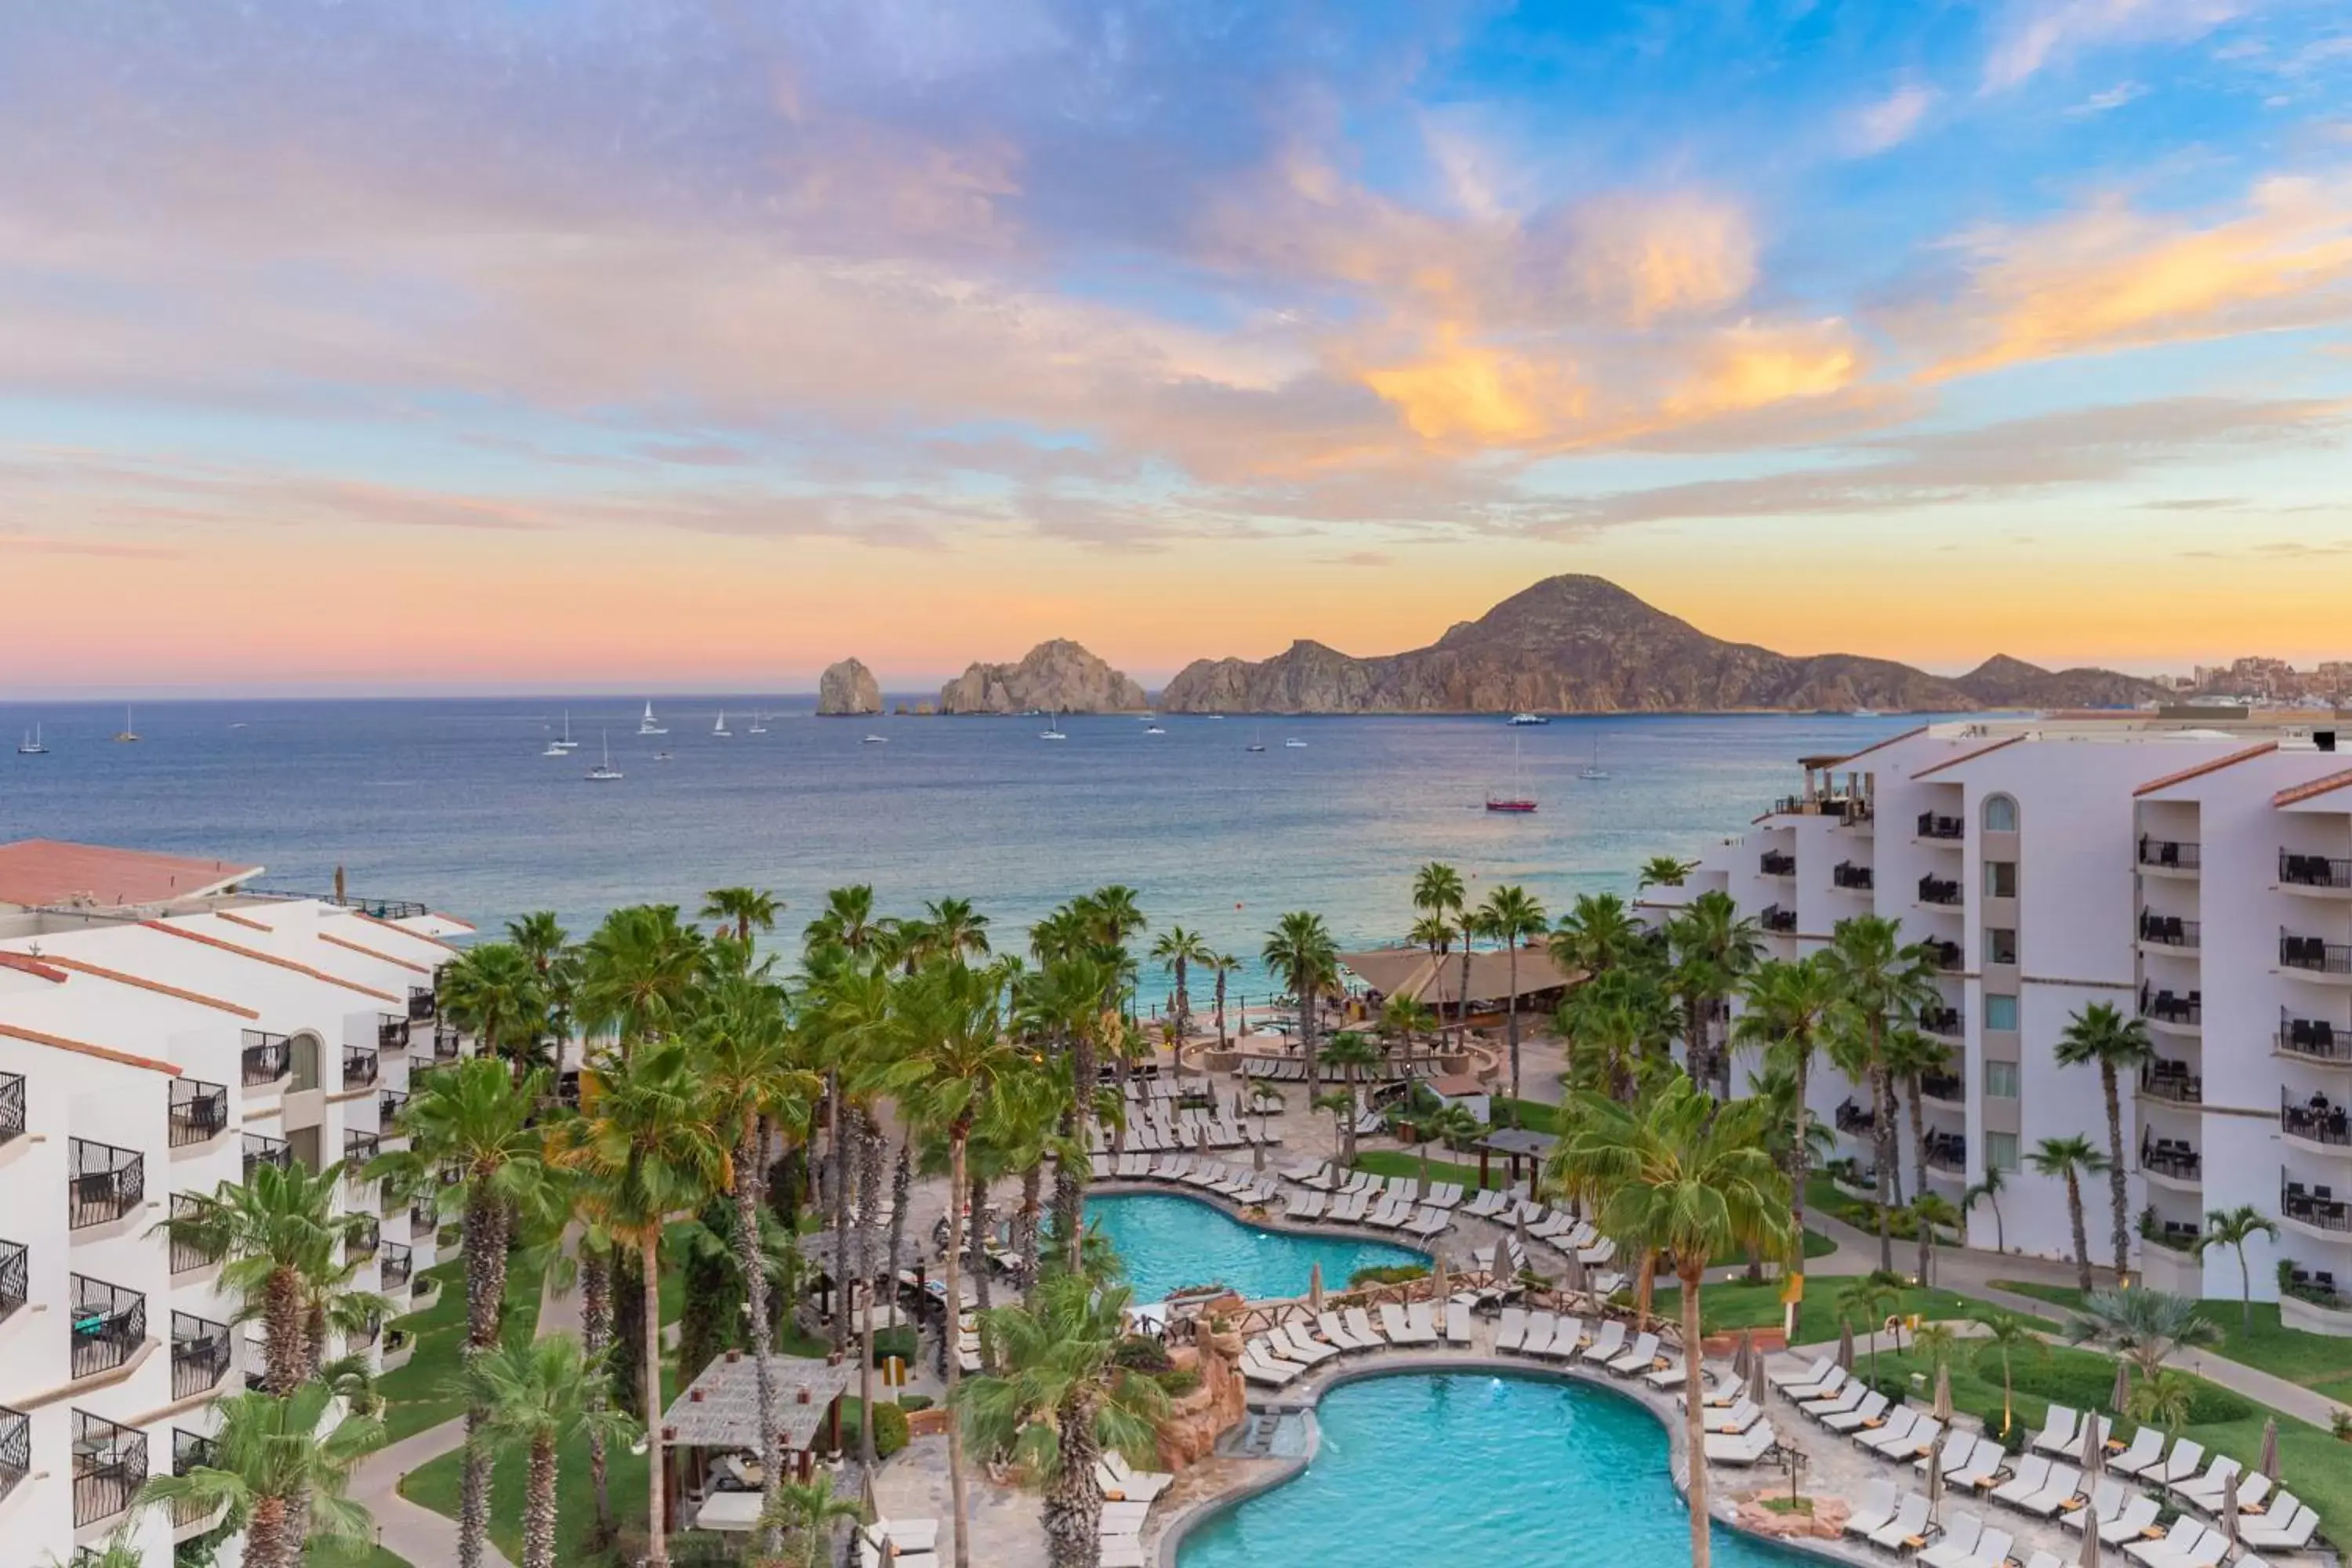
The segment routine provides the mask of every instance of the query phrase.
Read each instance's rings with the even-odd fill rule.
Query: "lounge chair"
[[[1916,1540],[1924,1539],[1929,1532],[1929,1504],[1926,1495],[1914,1492],[1904,1495],[1894,1520],[1869,1534],[1868,1538],[1873,1543],[1893,1550],[1900,1550]]]
[[[2319,1518],[2315,1510],[2299,1502],[2291,1510],[2279,1509],[2261,1519],[2241,1521],[2240,1539],[2251,1548],[2283,1552],[2299,1552],[2308,1547],[2318,1527]],[[2282,1494],[2283,1503],[2289,1494]]]
[[[1976,1459],[1978,1441],[1972,1435],[1957,1431],[1946,1440],[1941,1456],[1940,1468],[1948,1488],[1956,1477],[1968,1470]],[[1916,1458],[1914,1466],[1915,1471],[1924,1476],[1938,1460],[1932,1450]]]
[[[1410,1323],[1402,1309],[1394,1302],[1378,1303],[1377,1310],[1381,1329],[1391,1344],[1407,1344],[1414,1342]]]
[[[1362,1217],[1364,1200],[1360,1193],[1341,1192],[1333,1195],[1323,1217],[1330,1222],[1343,1224],[1359,1222]]]
[[[1549,1311],[1532,1310],[1527,1313],[1524,1328],[1517,1348],[1524,1353],[1531,1355],[1543,1354],[1549,1348],[1556,1322],[1555,1315]]]
[[[2013,1543],[2013,1537],[2009,1531],[1989,1528],[1980,1538],[1977,1552],[1970,1561],[1968,1568],[2006,1568]]]
[[[1581,1318],[1570,1316],[1560,1318],[1557,1322],[1551,1341],[1542,1352],[1546,1359],[1566,1362],[1574,1360],[1588,1343]]]
[[[1875,1437],[1861,1441],[1863,1447],[1896,1460],[1924,1456],[1930,1453],[1936,1441],[1944,1432],[1943,1423],[1927,1415],[1917,1418],[1907,1431],[1897,1434],[1881,1434]]]
[[[1630,1350],[1606,1363],[1611,1371],[1619,1375],[1631,1375],[1647,1370],[1654,1364],[1660,1342],[1655,1333],[1643,1333],[1634,1341]]]
[[[1645,1373],[1644,1379],[1651,1386],[1663,1390],[1679,1389],[1685,1383],[1687,1374],[1687,1359],[1676,1357]],[[1703,1399],[1703,1403],[1712,1404],[1711,1400]]]
[[[1367,1310],[1360,1307],[1352,1307],[1346,1310],[1343,1318],[1350,1334],[1360,1342],[1374,1346],[1384,1346],[1389,1342],[1387,1336],[1375,1328]]]
[[[1584,1350],[1583,1360],[1605,1364],[1622,1352],[1625,1342],[1626,1327],[1622,1321],[1611,1320],[1601,1325],[1591,1342]]]
[[[1885,1396],[1877,1394],[1859,1380],[1854,1380],[1825,1399],[1801,1404],[1799,1408],[1817,1420],[1829,1425],[1834,1417],[1853,1413],[1874,1398],[1880,1401],[1880,1408],[1884,1407]]]
[[[1174,1481],[1173,1473],[1135,1470],[1120,1454],[1114,1450],[1105,1454],[1098,1465],[1107,1491],[1115,1489],[1122,1495],[1118,1500],[1150,1502],[1165,1491]]]
[[[1267,1336],[1268,1341],[1284,1358],[1303,1363],[1311,1366],[1333,1359],[1339,1354],[1339,1348],[1317,1342],[1295,1325],[1277,1325]]]
[[[1101,1537],[1097,1562],[1100,1568],[1149,1568],[1150,1560],[1145,1555],[1139,1535]],[[902,1556],[897,1560],[891,1568],[903,1568],[908,1560]]]
[[[1886,1396],[1874,1391],[1862,1394],[1851,1407],[1832,1412],[1822,1417],[1822,1424],[1831,1431],[1850,1433],[1864,1429],[1872,1423],[1882,1421],[1890,1403]]]
[[[1528,1314],[1524,1308],[1506,1307],[1501,1310],[1495,1340],[1495,1348],[1498,1352],[1518,1352],[1522,1349],[1528,1324]]]
[[[2258,1472],[2242,1473],[2237,1501],[2241,1513],[2249,1512],[2261,1513],[2273,1484],[2268,1477]],[[2218,1514],[2221,1506],[2218,1500],[2210,1511]]]
[[[1710,1463],[1740,1466],[1754,1464],[1772,1448],[1776,1439],[1771,1424],[1768,1419],[1740,1435],[1706,1435],[1704,1438],[1704,1454]]]
[[[2050,1518],[2082,1496],[2083,1472],[2075,1466],[2055,1465],[2044,1487],[2031,1496],[2013,1501],[2021,1510],[2043,1518]]]
[[[1705,1430],[1710,1433],[1735,1434],[1746,1431],[1763,1416],[1763,1411],[1750,1400],[1743,1399],[1727,1410],[1706,1412],[1704,1416]]]
[[[1346,1327],[1336,1310],[1326,1310],[1317,1316],[1317,1324],[1325,1341],[1345,1351],[1349,1352],[1377,1347],[1377,1342],[1367,1342],[1360,1340]]]
[[[1922,1420],[1922,1414],[1906,1405],[1890,1405],[1878,1420],[1866,1422],[1850,1434],[1858,1447],[1873,1448],[1878,1442],[1908,1433]]]
[[[1844,1526],[1846,1533],[1865,1536],[1893,1521],[1897,1505],[1897,1489],[1892,1481],[1874,1479],[1865,1482],[1861,1494]]]
[[[1832,1357],[1820,1357],[1805,1369],[1773,1373],[1768,1372],[1768,1381],[1770,1386],[1794,1397],[1803,1397],[1797,1390],[1820,1385],[1834,1373],[1843,1374]]]
[[[2144,1426],[2136,1433],[2130,1446],[2106,1460],[2106,1469],[2126,1476],[2137,1476],[2144,1469],[2155,1465],[2160,1457],[2166,1438],[2161,1429],[2153,1426]]]
[[[1246,1381],[1266,1384],[1277,1387],[1284,1386],[1304,1373],[1305,1369],[1291,1363],[1270,1362],[1246,1348],[1238,1364]]]
[[[2184,1514],[2177,1518],[2168,1531],[2159,1537],[2124,1542],[2123,1549],[2127,1555],[2154,1568],[2160,1553],[2169,1552],[2175,1554],[2194,1544],[2207,1533],[2205,1526]]]
[[[2037,1550],[2027,1564],[2027,1568],[2062,1568],[2062,1562],[2058,1555],[2046,1550]]]
[[[1311,1192],[1292,1194],[1286,1203],[1286,1215],[1294,1220],[1309,1221],[1322,1217],[1327,1200],[1324,1193]]]
[[[2177,1496],[2210,1513],[2219,1509],[2227,1479],[2232,1473],[2242,1473],[2242,1468],[2237,1461],[2223,1456],[2216,1456],[2199,1477],[2174,1486],[2172,1489]]]
[[[2080,1415],[2070,1407],[2053,1404],[2048,1407],[2044,1428],[2031,1439],[2028,1447],[2031,1451],[2062,1454],[2075,1451],[2080,1447]]]
[[[1139,1534],[1148,1513],[1148,1505],[1138,1502],[1107,1502],[1102,1505],[1098,1534],[1104,1538]]]
[[[1917,1552],[1916,1561],[1924,1568],[1965,1568],[1972,1559],[1984,1530],[1982,1519],[1965,1510],[1954,1510],[1940,1540]]]
[[[1784,1394],[1802,1407],[1826,1404],[1835,1400],[1847,1392],[1861,1387],[1859,1380],[1852,1379],[1843,1370],[1832,1367],[1831,1375],[1816,1384],[1783,1388]]]
[[[2021,1456],[2014,1473],[2009,1481],[1994,1489],[1991,1494],[1995,1500],[2012,1503],[2021,1501],[2040,1492],[2050,1482],[2052,1460],[2037,1455]]]
[[[2097,1528],[2102,1542],[2110,1546],[2120,1546],[2126,1542],[2142,1538],[2149,1528],[2154,1526],[2160,1511],[2160,1506],[2155,1499],[2135,1495],[2127,1500],[2122,1510],[2116,1519],[2100,1522]]]
[[[1407,1318],[1413,1342],[1420,1343],[1434,1343],[1439,1342],[1442,1333],[1436,1321],[1434,1304],[1427,1302],[1416,1302],[1407,1308]]]
[[[1947,1472],[1948,1484],[1954,1489],[1972,1492],[1988,1490],[1997,1484],[2008,1463],[2008,1457],[2000,1441],[1990,1438],[1979,1438],[1973,1457],[1962,1469]]]
[[[2158,1543],[2158,1550],[2143,1561],[2148,1562],[2152,1568],[2216,1568],[2230,1551],[2231,1544],[2228,1536],[2221,1531],[2212,1529],[2201,1536],[2191,1545],[2178,1551],[2168,1550],[2168,1543]]]
[[[2166,1487],[2195,1477],[2206,1453],[2199,1441],[2183,1438],[2175,1443],[2169,1455],[2157,1464],[2144,1468],[2139,1478]]]
[[[2104,1524],[2118,1517],[2134,1493],[2118,1479],[2102,1474],[2094,1481],[2086,1503],[2082,1507],[2063,1510],[2056,1520],[2062,1528],[2078,1532],[2095,1524]]]
[[[1402,1201],[1392,1197],[1383,1201],[1375,1211],[1364,1215],[1364,1223],[1379,1228],[1391,1229],[1401,1228],[1412,1215],[1412,1209]]]
[[[1441,1209],[1424,1207],[1402,1227],[1409,1234],[1424,1237],[1435,1236],[1449,1228],[1451,1217]]]
[[[1508,1201],[1507,1194],[1497,1189],[1484,1189],[1471,1197],[1461,1212],[1474,1217],[1490,1217],[1498,1214]]]
[[[1473,1342],[1473,1325],[1470,1307],[1462,1301],[1447,1302],[1444,1320],[1444,1336],[1447,1342],[1458,1345],[1470,1345]]]

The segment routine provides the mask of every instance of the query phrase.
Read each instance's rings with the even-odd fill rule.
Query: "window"
[[[2016,1099],[2019,1093],[2019,1066],[2014,1062],[1989,1059],[1984,1064],[1984,1089],[1988,1098]]]
[[[1988,798],[1983,808],[1984,827],[1990,832],[2017,832],[2017,806],[2014,799],[2004,795],[1996,795]]]
[[[294,1037],[291,1044],[292,1080],[289,1087],[296,1091],[315,1089],[320,1087],[320,1043],[316,1036],[306,1034]]]
[[[1985,1158],[1987,1168],[2013,1173],[2019,1169],[2017,1134],[2004,1132],[1987,1132],[1985,1139]]]
[[[2017,878],[2017,864],[2012,861],[1988,860],[1984,862],[1985,891],[1989,897],[2003,899],[2016,898]]]
[[[2016,931],[2012,929],[1988,927],[1984,932],[1984,963],[2011,965],[2017,963]]]
[[[2018,997],[2013,994],[1987,994],[1984,998],[1984,1027],[1989,1030],[2013,1032],[2018,1029]]]

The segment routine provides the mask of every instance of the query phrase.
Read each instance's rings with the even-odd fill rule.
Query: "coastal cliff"
[[[1057,638],[1036,646],[1016,664],[974,664],[941,689],[937,710],[945,714],[1003,714],[1038,710],[1086,713],[1142,710],[1150,705],[1146,693],[1136,682],[1074,641]]]
[[[853,656],[826,668],[820,679],[816,713],[820,716],[850,716],[877,714],[882,710],[881,695],[876,679],[868,668]]]
[[[1786,710],[1972,710],[1989,707],[2129,706],[2161,695],[2154,684],[2105,670],[2050,671],[2001,657],[1955,680],[1895,662],[1843,654],[1795,657],[1716,638],[1597,576],[1564,575],[1545,580],[1501,603],[1475,621],[1456,624],[1428,647],[1362,658],[1307,640],[1267,660],[1199,659],[1178,673],[1160,695],[1160,708],[1170,712],[1572,712]]]

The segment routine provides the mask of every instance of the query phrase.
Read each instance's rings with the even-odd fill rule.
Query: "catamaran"
[[[37,723],[19,744],[16,750],[19,755],[42,755],[48,753],[48,749],[42,741],[40,728]]]
[[[591,782],[617,782],[624,778],[623,773],[613,766],[610,757],[608,733],[603,741],[603,760],[600,765],[591,770],[584,777]]]
[[[1508,725],[1522,727],[1548,725],[1551,721],[1547,717],[1531,711],[1524,710],[1513,713],[1507,721]]]
[[[1295,737],[1284,740],[1284,746],[1288,749],[1305,749],[1308,743],[1305,739]]]
[[[656,718],[653,705],[649,700],[646,705],[643,717],[637,732],[642,735],[663,735],[668,732],[666,727],[659,725]]]

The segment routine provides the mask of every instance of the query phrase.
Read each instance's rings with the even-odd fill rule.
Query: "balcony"
[[[219,1260],[218,1253],[174,1234],[170,1240],[170,1270],[175,1276],[209,1267]],[[185,1222],[203,1213],[204,1205],[190,1194],[173,1194],[170,1199],[170,1214],[173,1220]]]
[[[68,1139],[68,1228],[83,1229],[120,1220],[143,1204],[143,1156],[137,1152],[82,1139]]]
[[[435,1205],[429,1201],[421,1200],[411,1203],[409,1214],[413,1236],[427,1238],[436,1236],[438,1218]]]
[[[2329,1020],[2321,1019],[2284,1018],[2282,1028],[2274,1037],[2274,1050],[2282,1055],[2317,1064],[2352,1065],[2352,1033],[2339,1033]]]
[[[1919,943],[1920,948],[1935,968],[1941,972],[1955,973],[1960,973],[1964,970],[1965,953],[1958,942],[1942,939],[1930,939]]]
[[[342,1159],[348,1167],[348,1178],[354,1181],[362,1179],[362,1173],[366,1163],[377,1157],[380,1151],[380,1140],[376,1133],[347,1129],[344,1134]]]
[[[194,1468],[213,1467],[216,1462],[216,1446],[212,1439],[174,1427],[173,1434],[173,1475],[185,1477]],[[174,1532],[201,1533],[215,1525],[225,1510],[225,1504],[205,1505],[183,1500],[171,1505]]]
[[[1783,879],[1795,877],[1797,868],[1796,858],[1792,854],[1781,851],[1766,851],[1759,858],[1759,871],[1762,876]]]
[[[228,1100],[226,1086],[186,1079],[176,1079],[169,1085],[169,1143],[172,1148],[188,1147],[210,1142],[226,1130],[228,1120]]]
[[[1827,794],[1812,794],[1778,797],[1769,814],[1779,816],[1814,816],[1831,817],[1848,826],[1864,826],[1873,819],[1873,805],[1869,796]]]
[[[1763,931],[1775,934],[1795,934],[1799,919],[1795,910],[1775,904],[1767,907],[1759,915],[1759,923]]]
[[[70,1275],[71,1311],[69,1325],[71,1377],[78,1380],[108,1373],[126,1363],[146,1342],[146,1300],[144,1295],[82,1275]]]
[[[1942,1039],[1960,1040],[1965,1038],[1965,1022],[1963,1014],[1958,1009],[1949,1005],[1924,1010],[1918,1016],[1918,1027],[1922,1032]]]
[[[1874,868],[1865,865],[1857,865],[1849,861],[1840,863],[1833,867],[1832,880],[1833,887],[1853,891],[1872,891],[1874,887]]]
[[[2143,836],[2137,843],[2137,865],[2144,869],[2164,873],[2173,873],[2193,877],[2201,870],[2201,846],[2194,843],[2158,839]]]
[[[431,1022],[436,1017],[437,1001],[436,989],[430,986],[411,986],[408,991],[407,1006],[407,1020],[412,1023]]]
[[[2293,1100],[2289,1090],[2281,1089],[2280,1130],[2284,1136],[2327,1148],[2352,1148],[2352,1119],[2344,1105],[2334,1103],[2324,1094],[2315,1095],[2301,1102]]]
[[[2281,851],[2277,875],[2283,890],[2305,893],[2352,893],[2352,859]]]
[[[2283,934],[2280,939],[2280,961],[2282,967],[2313,974],[2352,979],[2352,944],[2332,943],[2316,937],[2304,937]]]
[[[31,1473],[31,1418],[28,1413],[0,1405],[0,1500],[4,1500]]]
[[[263,1164],[272,1164],[283,1169],[290,1168],[292,1158],[291,1147],[283,1140],[250,1131],[242,1133],[243,1152],[243,1173],[246,1180],[251,1180],[257,1168]]]
[[[352,1226],[346,1236],[345,1247],[345,1261],[356,1263],[375,1256],[381,1244],[381,1229],[376,1220],[369,1219]]]
[[[2158,1058],[2144,1065],[2139,1078],[2139,1092],[2142,1098],[2185,1105],[2202,1105],[2201,1075],[2192,1072],[2187,1061]]]
[[[2289,1224],[2330,1236],[2352,1236],[2352,1205],[2334,1194],[2331,1186],[2322,1184],[2306,1189],[2302,1183],[2284,1179],[2283,1174],[2279,1213],[2282,1219]]]
[[[383,1014],[380,1017],[377,1047],[383,1054],[404,1053],[411,1040],[411,1027],[407,1018],[399,1015]]]
[[[2201,1155],[2183,1140],[2143,1137],[2139,1152],[2139,1166],[2144,1176],[2174,1184],[2196,1184],[2201,1182]]]
[[[1958,841],[1965,838],[1966,826],[1963,818],[1927,812],[1920,815],[1916,820],[1916,837],[1924,839],[1945,841]]]
[[[411,1279],[413,1269],[413,1248],[407,1245],[386,1241],[382,1247],[379,1268],[380,1289],[388,1296],[404,1291]]]
[[[1953,1175],[1964,1175],[1967,1168],[1967,1141],[1965,1135],[1948,1132],[1930,1131],[1925,1141],[1923,1153],[1924,1163],[1929,1170]]]
[[[1965,1102],[1964,1081],[1958,1075],[1948,1072],[1922,1074],[1918,1081],[1918,1091],[1924,1099],[1953,1106],[1963,1106]]]
[[[0,1147],[25,1133],[26,1127],[26,1082],[22,1074],[0,1073]]]
[[[1872,1111],[1861,1106],[1851,1098],[1838,1105],[1833,1114],[1834,1124],[1840,1132],[1859,1136],[1867,1136],[1875,1131],[1875,1118]]]
[[[73,1516],[77,1531],[121,1515],[129,1509],[148,1476],[147,1442],[144,1434],[77,1409],[72,1412]]]
[[[2186,1034],[2201,1034],[2201,990],[2191,990],[2185,994],[2143,985],[2139,999],[2139,1016],[2153,1027],[2168,1032]]]
[[[436,1024],[432,1036],[432,1057],[437,1062],[452,1062],[457,1060],[461,1053],[461,1036],[455,1026],[445,1024]]]
[[[291,1070],[291,1039],[287,1036],[249,1029],[243,1032],[244,1045],[242,1059],[243,1084],[248,1088],[264,1086],[286,1078]]]
[[[363,1047],[345,1046],[342,1054],[342,1086],[345,1090],[361,1089],[373,1086],[378,1080],[380,1058],[379,1051]]]
[[[4,1321],[26,1304],[28,1299],[29,1273],[27,1247],[22,1243],[0,1241],[0,1321]]]
[[[399,1114],[409,1100],[409,1092],[386,1089],[381,1091],[379,1098],[379,1122],[382,1137],[397,1136],[396,1124]]]
[[[229,1373],[232,1357],[231,1330],[226,1325],[177,1310],[172,1314],[173,1399],[178,1400],[196,1397],[220,1385]]]
[[[1938,878],[1931,874],[1921,878],[1917,885],[1918,902],[1946,908],[1959,908],[1964,900],[1961,886],[1956,879]]]
[[[2198,951],[2201,943],[2201,922],[2175,916],[2159,915],[2152,911],[2143,911],[2139,920],[2138,939],[2142,944],[2159,946],[2180,951]]]

